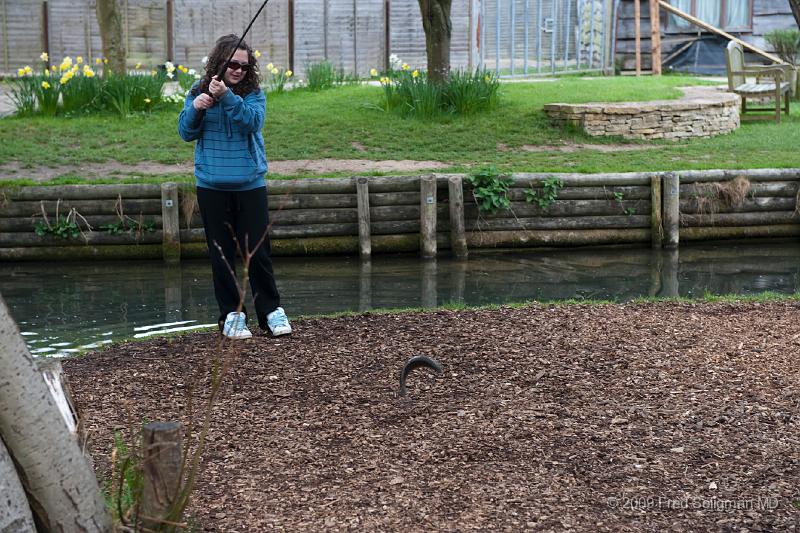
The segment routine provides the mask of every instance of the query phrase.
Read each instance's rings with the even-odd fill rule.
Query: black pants
[[[235,271],[235,262],[237,255],[237,240],[243,254],[247,248],[252,250],[264,234],[268,231],[269,219],[266,187],[245,191],[220,191],[197,187],[197,198],[211,260],[214,289],[220,312],[220,323],[224,322],[226,315],[238,308],[240,297],[236,283],[241,280],[231,275],[231,270]],[[275,282],[270,254],[270,242],[268,234],[249,264],[249,279],[259,326],[263,329],[267,329],[267,315],[276,309],[280,304],[279,294]]]

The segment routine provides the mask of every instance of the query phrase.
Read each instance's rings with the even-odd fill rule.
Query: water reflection
[[[466,262],[445,257],[424,261],[412,256],[378,256],[365,263],[356,258],[275,258],[275,269],[284,304],[291,316],[346,311],[364,311],[375,308],[430,307],[451,303],[478,305],[536,300],[589,299],[629,300],[641,296],[700,296],[704,294],[753,294],[768,290],[786,293],[800,291],[800,248],[792,241],[755,244],[725,244],[682,247],[681,251],[653,251],[647,248],[603,248],[505,254],[472,254]],[[205,260],[168,268],[159,262],[28,264],[0,264],[0,289],[33,352],[42,355],[70,355],[124,338],[144,338],[166,332],[188,331],[213,325],[217,312],[211,289],[210,270]]]

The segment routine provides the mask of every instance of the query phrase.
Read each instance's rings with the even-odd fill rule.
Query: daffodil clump
[[[379,76],[377,69],[371,69],[370,73],[373,79],[377,79],[383,89],[380,107],[388,112],[396,112],[404,116],[429,119],[445,114],[469,115],[493,108],[497,104],[499,83],[494,73],[485,70],[467,71],[455,70],[451,72],[446,83],[438,84],[430,81],[425,72],[412,67],[393,54],[390,58],[389,71]]]
[[[281,93],[285,91],[287,83],[290,81],[294,74],[292,70],[280,68],[272,63],[267,63],[265,71],[266,84],[268,92]],[[255,51],[256,57],[257,57],[261,54],[257,51]]]
[[[49,55],[45,52],[39,56],[41,64],[37,67],[26,66],[18,70],[16,78],[12,80],[12,96],[18,115],[22,116],[35,114],[68,116],[80,113],[103,112],[113,112],[124,116],[136,111],[146,111],[161,100],[161,93],[165,80],[177,69],[151,70],[141,70],[141,63],[137,63],[135,69],[123,75],[116,75],[107,71],[108,59],[96,58],[93,66],[81,56],[74,57],[67,56],[52,64]],[[189,76],[190,70],[179,66],[180,72]]]

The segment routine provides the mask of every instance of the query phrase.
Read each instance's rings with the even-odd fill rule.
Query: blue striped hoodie
[[[178,131],[182,139],[188,142],[196,140],[195,155],[195,174],[197,186],[221,191],[244,191],[266,186],[264,176],[268,168],[262,132],[266,111],[266,99],[261,89],[250,93],[243,98],[228,90],[218,103],[204,112],[197,111],[193,106],[194,88],[186,96],[185,105],[178,118]]]

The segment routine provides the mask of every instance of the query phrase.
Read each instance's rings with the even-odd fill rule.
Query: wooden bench
[[[774,108],[747,108],[747,98],[774,98],[775,103],[774,112],[774,120],[780,124],[781,114],[781,98],[783,98],[785,114],[789,115],[789,100],[791,92],[791,84],[789,80],[793,79],[793,67],[789,65],[746,65],[744,61],[744,52],[742,46],[734,41],[730,41],[726,49],[726,62],[729,91],[736,93],[741,97],[741,119],[745,120],[746,111],[772,111]],[[772,119],[770,115],[747,117],[753,119]],[[748,82],[747,76],[755,78],[755,82]]]

